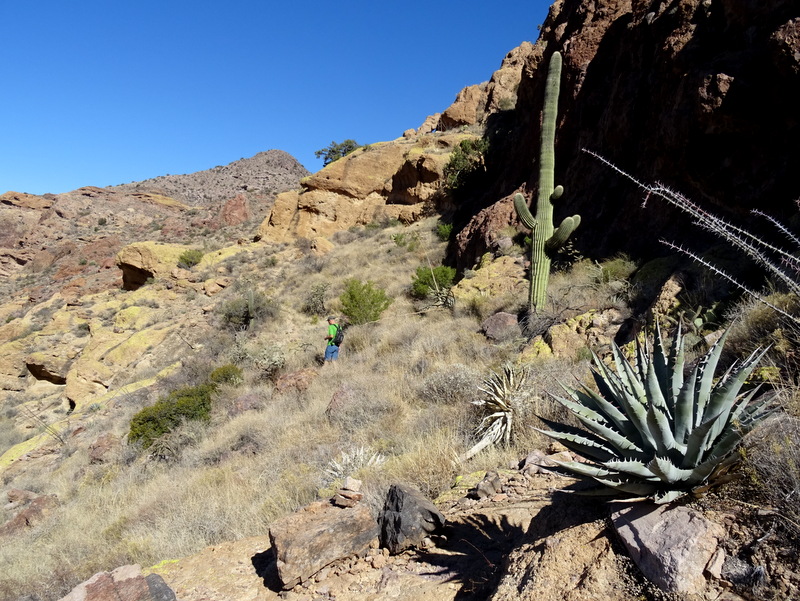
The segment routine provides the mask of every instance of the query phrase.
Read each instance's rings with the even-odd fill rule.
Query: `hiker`
[[[338,359],[339,347],[336,343],[336,340],[340,327],[336,322],[337,320],[335,316],[330,316],[327,318],[328,326],[328,334],[325,339],[328,341],[325,351],[324,360],[326,362],[331,362]]]

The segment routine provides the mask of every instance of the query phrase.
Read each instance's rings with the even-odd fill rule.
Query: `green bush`
[[[424,265],[418,267],[412,281],[411,294],[414,298],[422,299],[428,297],[429,294],[437,289],[442,290],[446,290],[452,287],[456,274],[456,269],[451,267],[441,265],[433,268]]]
[[[181,254],[178,262],[178,266],[185,269],[189,269],[198,264],[202,260],[204,253],[198,249],[188,249]]]
[[[240,385],[243,381],[243,374],[242,369],[232,364],[227,364],[217,368],[210,373],[209,380],[214,384],[229,384],[235,386]]]
[[[442,241],[447,241],[451,239],[453,228],[452,224],[440,222],[436,227],[436,234],[438,238]]]
[[[276,318],[279,312],[279,308],[277,304],[263,293],[253,289],[245,291],[240,297],[228,301],[223,304],[220,311],[223,322],[235,330],[247,330],[254,321],[268,318],[272,319]]]
[[[378,287],[371,281],[363,282],[355,278],[345,281],[345,290],[340,297],[343,314],[347,316],[351,324],[358,325],[378,320],[384,310],[390,306],[393,300],[387,296],[384,290]]]
[[[489,141],[483,138],[467,139],[461,141],[451,154],[450,158],[443,172],[446,188],[453,190],[461,188],[475,175],[485,171],[484,159],[489,147]]]
[[[210,413],[212,402],[212,395],[216,389],[215,384],[207,383],[196,386],[182,388],[172,392],[166,397],[157,401],[154,405],[146,407],[134,415],[131,421],[128,439],[130,443],[140,442],[143,448],[149,448],[156,439],[172,431],[184,421],[193,420],[207,421],[210,417]]]

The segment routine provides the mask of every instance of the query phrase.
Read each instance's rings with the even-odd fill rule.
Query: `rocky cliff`
[[[575,242],[587,256],[597,256],[620,251],[649,255],[664,251],[657,241],[661,236],[679,241],[698,234],[687,227],[689,221],[655,200],[642,207],[642,192],[581,150],[587,148],[601,154],[642,181],[659,180],[685,194],[705,208],[737,220],[756,206],[784,219],[794,215],[800,188],[796,175],[800,154],[796,140],[800,131],[796,108],[800,103],[800,17],[797,4],[788,0],[755,1],[709,0],[599,0],[595,1],[559,0],[554,3],[532,52],[526,56],[515,110],[490,114],[485,121],[493,144],[487,162],[493,174],[490,185],[473,195],[472,203],[458,216],[467,229],[459,239],[459,264],[469,267],[491,243],[490,229],[499,223],[491,214],[508,215],[509,196],[521,186],[530,197],[537,181],[539,126],[545,70],[539,68],[554,50],[565,55],[556,144],[556,182],[564,184],[566,192],[556,207],[556,220],[577,212],[587,218]],[[699,235],[698,245],[709,244],[709,237]]]

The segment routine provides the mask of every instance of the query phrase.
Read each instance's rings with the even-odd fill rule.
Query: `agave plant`
[[[727,331],[697,364],[688,376],[684,376],[684,344],[679,328],[667,353],[658,327],[652,352],[637,344],[636,363],[627,361],[618,347],[613,345],[614,368],[609,367],[594,354],[593,375],[598,391],[585,386],[581,390],[565,389],[569,397],[554,398],[573,413],[584,427],[578,428],[542,419],[551,429],[541,431],[586,458],[587,462],[557,462],[560,467],[578,477],[591,479],[618,492],[664,504],[689,493],[701,491],[714,482],[716,476],[735,462],[734,450],[747,432],[769,413],[765,399],[750,403],[759,392],[759,386],[743,392],[743,386],[765,351],[756,351],[745,360],[732,366],[715,383],[714,379]]]
[[[483,408],[483,416],[475,431],[476,435],[480,437],[479,441],[461,457],[461,461],[467,460],[488,446],[501,443],[507,447],[511,440],[517,417],[524,411],[527,398],[527,392],[525,386],[527,376],[525,371],[506,364],[500,373],[493,373],[478,389],[486,396],[472,403]]]

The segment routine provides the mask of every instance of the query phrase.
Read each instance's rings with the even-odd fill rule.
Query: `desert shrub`
[[[247,330],[254,321],[265,319],[275,319],[280,311],[277,303],[258,290],[249,289],[238,297],[228,301],[223,304],[220,311],[223,322],[234,330]]]
[[[390,306],[393,301],[382,288],[378,287],[371,281],[366,282],[353,278],[345,281],[345,289],[340,298],[343,314],[347,316],[351,324],[358,325],[378,320],[383,312]]]
[[[447,241],[451,238],[453,229],[453,224],[439,222],[436,227],[436,234],[438,238],[442,241]]]
[[[600,263],[599,281],[603,283],[629,279],[637,267],[637,263],[625,255],[618,255],[611,259]]]
[[[800,437],[800,418],[785,414],[775,417],[754,433],[744,455],[747,467],[746,472],[750,474],[751,482],[755,489],[754,494],[764,500],[764,504],[775,508],[782,517],[787,518],[781,521],[796,537],[800,537],[800,505],[797,500],[800,495],[800,446],[797,441]],[[748,494],[748,500],[752,500]]]
[[[235,341],[229,352],[230,358],[234,363],[256,371],[258,379],[265,380],[274,380],[286,364],[286,358],[282,349],[277,345],[265,343],[259,340],[249,340],[240,336]]]
[[[462,364],[449,365],[446,369],[434,373],[426,377],[419,386],[417,393],[421,400],[432,403],[443,403],[448,404],[467,403],[475,400],[478,394],[478,387],[481,382],[481,376],[477,371]]]
[[[391,238],[394,243],[399,247],[404,248],[412,252],[418,250],[420,245],[420,239],[419,232],[407,233],[401,232],[392,235]]]
[[[209,380],[214,384],[227,384],[237,386],[243,382],[243,373],[241,369],[235,365],[231,364],[227,364],[217,368],[210,373]]]
[[[153,405],[145,408],[135,414],[131,420],[128,441],[132,443],[140,442],[143,448],[147,448],[152,445],[155,440],[174,429],[186,420],[200,420],[207,421],[210,417],[212,395],[216,388],[214,384],[208,383],[176,390]]]
[[[413,297],[420,299],[426,298],[432,291],[441,290],[446,290],[452,287],[456,274],[455,268],[442,265],[431,267],[426,265],[422,265],[417,268],[412,280],[411,293]]]
[[[488,140],[484,138],[462,140],[452,153],[443,173],[446,187],[451,190],[462,188],[473,176],[484,171],[484,158],[489,146]]]
[[[327,312],[325,304],[325,300],[328,289],[330,288],[330,284],[324,283],[314,285],[306,297],[301,308],[302,312],[314,316],[322,316]]]
[[[177,265],[182,268],[188,269],[200,263],[204,254],[202,250],[196,249],[188,249],[181,254]]]

